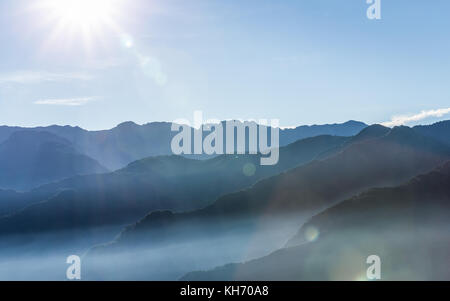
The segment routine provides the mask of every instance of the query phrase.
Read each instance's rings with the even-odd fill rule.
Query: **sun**
[[[122,0],[40,0],[35,7],[39,9],[40,13],[45,23],[53,29],[49,39],[54,40],[73,39],[77,36],[87,40],[92,40],[95,36],[100,37],[104,35],[107,29],[120,34],[120,29],[117,23],[122,7]]]
[[[123,31],[118,24],[123,8],[122,4],[124,0],[39,0],[33,8],[37,8],[42,19],[44,26],[51,29],[43,44],[43,48],[46,52],[51,49],[55,50],[68,49],[79,46],[82,46],[86,51],[91,52],[99,46],[104,44],[105,40],[109,37],[119,36],[123,35]]]
[[[48,17],[58,21],[62,25],[73,28],[86,29],[91,29],[106,25],[111,25],[113,22],[114,15],[118,13],[117,1],[111,0],[45,0],[43,4],[48,14]]]

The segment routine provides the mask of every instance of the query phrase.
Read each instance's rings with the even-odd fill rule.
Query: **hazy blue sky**
[[[450,112],[450,1],[382,0],[382,21],[367,20],[366,13],[366,0],[109,0],[110,6],[104,4],[106,0],[90,0],[91,6],[84,17],[65,10],[53,0],[0,0],[0,124],[30,126],[56,124],[78,125],[90,129],[110,128],[123,121],[130,120],[140,123],[185,118],[192,119],[193,110],[203,110],[206,118],[279,118],[282,126],[340,122],[352,119],[372,123],[389,121],[393,115],[415,115],[423,111],[442,109],[432,114]],[[424,123],[446,118],[450,115],[421,120],[425,113],[412,119]]]

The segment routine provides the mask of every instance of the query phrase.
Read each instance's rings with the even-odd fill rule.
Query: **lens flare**
[[[307,241],[310,242],[315,241],[319,236],[319,232],[318,228],[317,228],[313,226],[309,226],[305,231],[304,234]]]

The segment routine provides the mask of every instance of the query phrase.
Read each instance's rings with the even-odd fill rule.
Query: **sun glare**
[[[91,27],[103,23],[109,23],[115,12],[113,2],[115,1],[107,0],[50,0],[46,2],[49,14],[53,18],[58,19],[67,25],[85,27]]]
[[[39,0],[34,7],[39,9],[43,24],[51,28],[51,31],[42,45],[46,52],[50,49],[61,49],[61,47],[74,47],[75,43],[81,39],[82,44],[78,44],[90,52],[102,45],[104,46],[105,40],[115,35],[120,36],[124,34],[118,24],[118,20],[121,16],[122,4],[123,0]]]
[[[53,27],[53,32],[50,38],[54,40],[60,38],[69,38],[70,35],[78,34],[87,40],[92,40],[92,36],[101,36],[107,28],[119,33],[121,32],[116,22],[120,11],[120,0],[40,0],[39,7],[47,23]]]

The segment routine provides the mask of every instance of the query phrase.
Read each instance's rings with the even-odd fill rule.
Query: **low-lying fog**
[[[0,280],[66,280],[66,271],[69,266],[65,259],[70,255],[80,255],[82,261],[81,280],[176,280],[191,271],[210,270],[228,263],[249,261],[267,255],[280,248],[284,247],[287,241],[294,236],[306,219],[301,217],[284,217],[257,222],[248,220],[236,221],[213,237],[191,232],[193,228],[185,227],[178,230],[181,235],[159,244],[151,241],[158,238],[158,231],[146,232],[142,235],[142,241],[138,245],[126,244],[124,248],[112,251],[107,247],[98,252],[87,251],[94,245],[112,241],[123,227],[99,228],[88,232],[76,231],[43,235],[30,240],[30,236],[4,238],[0,239]],[[239,267],[232,275],[232,279],[251,280],[353,280],[364,279],[367,266],[365,261],[367,256],[374,254],[381,256],[383,279],[398,280],[450,280],[450,230],[448,222],[434,223],[417,227],[389,225],[368,231],[353,227],[344,231],[334,232],[323,240],[318,228],[317,239],[310,244],[290,247],[286,252],[273,254],[262,261],[257,261],[243,267]],[[20,244],[20,239],[26,239],[27,244]],[[213,224],[203,226],[214,228]]]
[[[68,256],[82,254],[85,252],[94,244],[107,242],[112,240],[124,226],[115,226],[113,227],[105,227],[87,230],[69,231],[64,231],[55,233],[19,235],[0,238],[0,281],[5,280],[65,280],[67,267],[66,260]]]
[[[112,241],[123,227],[115,227],[90,230],[88,234],[83,232],[57,233],[36,236],[30,241],[30,236],[22,237],[0,238],[0,280],[65,280],[67,267],[66,258],[70,255],[79,255],[82,259],[82,280],[176,280],[192,270],[205,270],[228,263],[245,261],[267,255],[277,249],[283,247],[305,221],[304,217],[283,216],[276,218],[267,219],[262,222],[243,220],[232,223],[227,231],[219,231],[215,237],[205,236],[186,231],[186,239],[171,241],[162,245],[151,244],[151,239],[158,235],[157,231],[147,232],[142,236],[146,243],[141,243],[137,246],[129,245],[120,251],[98,253],[94,252],[85,252],[92,246]],[[25,244],[20,244],[21,240],[29,241]],[[189,239],[192,234],[196,238]],[[179,231],[184,234],[184,228]]]

